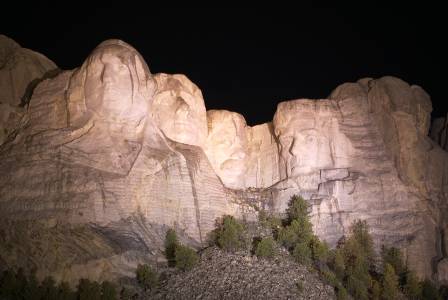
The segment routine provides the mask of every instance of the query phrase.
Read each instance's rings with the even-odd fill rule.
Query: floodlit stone
[[[208,130],[208,134],[206,146],[206,153],[216,173],[227,187],[234,188],[245,188],[245,178],[248,166],[249,153],[247,127],[244,117],[237,113],[221,110],[212,110],[207,112]]]
[[[207,135],[207,125],[205,104],[200,89],[184,75],[178,74],[174,75],[164,74],[158,74],[154,77],[157,83],[157,92],[152,101],[150,115],[166,137],[174,141],[186,144],[204,147]]]
[[[32,91],[32,98],[23,109],[8,102],[1,103],[0,120],[2,124],[4,142],[0,147],[0,227],[1,231],[0,260],[5,266],[37,268],[39,278],[51,274],[57,278],[75,283],[83,276],[96,280],[112,280],[125,276],[132,277],[136,265],[162,255],[165,232],[168,226],[176,229],[183,242],[198,246],[206,244],[208,233],[214,228],[216,219],[226,214],[249,220],[256,219],[256,210],[262,208],[275,212],[284,213],[291,195],[299,194],[309,201],[314,232],[333,246],[348,232],[353,221],[360,218],[367,221],[377,248],[384,244],[401,248],[409,266],[422,277],[446,279],[446,213],[448,189],[448,153],[428,137],[431,100],[424,90],[393,77],[367,78],[337,87],[326,100],[299,99],[280,103],[272,122],[249,127],[240,114],[223,110],[206,111],[201,90],[183,75],[152,74],[141,55],[129,45],[119,40],[110,40],[100,44],[89,56],[81,67],[41,81]],[[18,48],[10,41],[6,53],[14,53]]]

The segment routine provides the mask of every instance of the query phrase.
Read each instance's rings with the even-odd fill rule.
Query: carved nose
[[[189,111],[189,107],[186,102],[182,100],[182,103],[179,104],[176,110],[176,115],[179,117],[184,118],[188,117]]]
[[[232,159],[244,159],[246,155],[245,155],[244,151],[241,150],[243,149],[239,149],[235,151],[230,155],[231,160]]]
[[[113,84],[114,79],[112,67],[111,69],[110,66],[106,65],[105,64],[102,72],[101,79],[103,83],[109,85],[109,84]]]

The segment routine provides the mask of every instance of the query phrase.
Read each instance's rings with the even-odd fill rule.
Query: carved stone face
[[[278,109],[274,118],[275,133],[280,143],[280,157],[283,163],[281,173],[283,177],[289,178],[308,173],[320,169],[329,168],[334,165],[332,158],[332,146],[330,141],[331,125],[331,119],[325,110],[321,111],[311,104],[309,106],[303,105],[308,103],[299,103],[299,101],[316,101],[314,100],[297,100],[280,104]],[[283,105],[289,107],[279,107]]]
[[[151,115],[158,126],[167,137],[174,141],[186,144],[204,147],[207,134],[207,126],[205,106],[201,91],[188,78],[183,75],[177,75],[157,74],[155,76],[157,83],[157,92],[153,100],[151,107]]]
[[[152,92],[147,89],[152,89],[149,70],[141,57],[133,48],[121,41],[115,42],[111,41],[107,44],[104,43],[97,47],[89,57],[85,65],[86,73],[84,92],[85,94],[85,102],[87,109],[95,113],[98,118],[112,122],[121,123],[133,123],[138,124],[146,115],[148,111],[150,93]]]
[[[215,171],[227,187],[236,188],[245,188],[244,176],[246,172],[248,155],[248,139],[246,129],[246,123],[243,117],[236,113],[223,110],[212,110],[207,112],[208,127],[209,131],[206,148],[206,152]]]

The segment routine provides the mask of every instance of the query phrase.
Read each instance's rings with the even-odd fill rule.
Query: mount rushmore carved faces
[[[154,92],[155,85],[148,67],[145,61],[133,47],[119,40],[109,40],[102,43],[93,51],[80,69],[74,75],[70,84],[69,96],[70,113],[72,121],[82,117],[81,115],[86,113],[94,119],[109,123],[113,128],[118,129],[125,125],[135,127],[142,124],[142,120],[147,116],[150,100]],[[77,91],[80,87],[82,91]]]
[[[157,83],[157,92],[152,101],[151,110],[151,116],[166,137],[176,142],[203,147],[207,136],[207,131],[206,110],[202,94],[199,88],[184,75],[170,75],[161,73],[154,76]]]
[[[248,138],[246,130],[246,123],[244,117],[237,113],[224,110],[211,110],[207,112],[208,130],[208,136],[207,140],[206,153],[216,173],[227,187],[234,188],[245,188],[245,178],[247,166],[248,154]]]
[[[332,144],[330,140],[330,132],[332,121],[332,114],[330,105],[324,100],[319,101],[302,99],[288,102],[283,102],[279,104],[274,119],[275,134],[279,140],[280,148],[280,172],[282,179],[295,177],[299,175],[309,173],[317,169],[332,168],[334,165],[331,154],[332,152]]]

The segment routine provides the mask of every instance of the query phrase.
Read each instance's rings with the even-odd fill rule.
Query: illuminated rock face
[[[236,113],[223,110],[212,110],[207,112],[208,130],[208,136],[206,146],[206,153],[216,173],[227,187],[244,189],[246,187],[245,180],[248,164],[249,153],[247,127],[244,117]]]
[[[448,155],[427,137],[431,107],[429,96],[419,87],[411,86],[396,78],[366,79],[338,86],[326,100],[299,99],[280,103],[272,122],[250,127],[241,115],[223,110],[206,111],[201,91],[183,75],[151,74],[146,63],[134,48],[122,41],[110,40],[99,45],[79,69],[61,72],[57,77],[42,81],[33,92],[33,97],[15,123],[15,131],[0,148],[0,227],[1,231],[0,260],[6,266],[37,267],[39,276],[51,275],[75,283],[81,277],[104,280],[133,275],[137,264],[162,256],[164,236],[168,226],[176,228],[183,241],[195,245],[204,244],[218,217],[228,214],[252,220],[256,218],[255,206],[283,213],[292,194],[301,194],[311,205],[314,231],[333,246],[348,230],[354,219],[367,219],[377,247],[385,243],[403,248],[408,264],[422,276],[429,277],[437,272],[437,278],[446,282],[446,254],[442,246],[447,229]]]
[[[137,263],[150,259],[149,251],[160,257],[166,226],[175,227],[183,238],[194,244],[205,242],[207,233],[214,228],[216,218],[226,214],[242,216],[244,205],[237,205],[235,196],[222,185],[201,148],[195,145],[205,141],[205,127],[202,138],[187,144],[169,138],[163,131],[165,127],[152,118],[151,105],[161,90],[140,55],[130,46],[122,41],[110,40],[99,45],[79,69],[63,72],[53,79],[42,81],[35,90],[18,134],[0,148],[0,213],[6,241],[0,245],[0,259],[10,266],[37,267],[39,276],[51,275],[75,283],[82,276],[97,280],[114,279],[120,276],[132,276]],[[175,85],[164,87],[168,94],[172,93],[189,100],[182,89]],[[47,236],[45,250],[34,236]],[[28,235],[18,237],[14,228],[24,228]],[[173,76],[184,84],[190,82],[183,76]],[[188,90],[192,87],[187,85],[187,91],[195,96],[199,92]],[[80,249],[72,246],[78,244],[84,244]],[[16,248],[5,248],[8,243]],[[45,256],[39,255],[40,251],[47,252]]]
[[[152,101],[150,115],[167,138],[180,143],[204,147],[207,134],[207,125],[205,104],[200,89],[185,76],[178,74],[174,75],[162,74],[158,74],[154,77],[157,83],[157,92]]]

